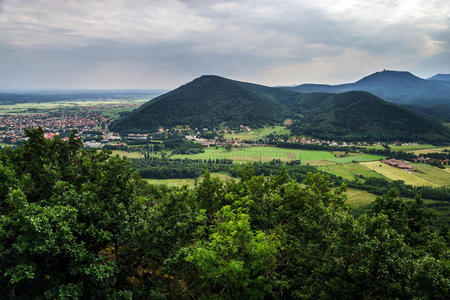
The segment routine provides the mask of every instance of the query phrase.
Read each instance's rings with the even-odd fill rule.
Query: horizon
[[[444,0],[386,1],[371,3],[360,0],[321,0],[316,2],[283,0],[278,2],[249,0],[234,2],[216,0],[204,1],[126,1],[122,0],[88,1],[0,0],[0,89],[63,90],[86,89],[94,90],[113,89],[172,89],[204,74],[216,74],[226,78],[272,86],[312,83],[340,84],[354,81],[381,69],[407,70],[423,79],[450,70],[450,3]]]
[[[168,88],[117,88],[82,88],[84,87],[76,88],[40,88],[36,89],[30,88],[12,88],[14,89],[2,88],[0,86],[0,93],[30,93],[34,92],[38,93],[51,92],[64,92],[68,93],[71,92],[73,93],[90,92],[149,92],[164,93],[178,88],[194,80],[204,76],[216,76],[232,80],[237,80],[233,78],[229,78],[215,74],[203,74],[174,87]],[[424,80],[427,80],[432,77],[438,75],[450,75],[450,73],[438,73],[425,77],[421,77],[408,71],[402,70],[394,70],[385,69],[373,72],[355,80],[350,82],[344,82],[332,84],[328,83],[320,82],[305,82],[292,84],[269,86],[275,88],[292,87],[305,84],[341,85],[339,84],[355,83],[361,79],[377,73],[386,72],[390,72],[409,73]],[[265,85],[260,83],[256,82],[248,82],[256,84]]]

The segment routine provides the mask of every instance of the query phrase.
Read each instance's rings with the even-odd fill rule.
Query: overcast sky
[[[246,1],[178,0],[145,1],[141,0],[0,0],[0,88],[174,88],[203,74],[215,74],[239,80],[271,85],[286,85],[309,82],[320,83],[341,83],[353,81],[383,68],[410,71],[421,77],[428,77],[438,73],[450,73],[450,0],[250,0]]]

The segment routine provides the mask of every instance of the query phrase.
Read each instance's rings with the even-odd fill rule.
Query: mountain
[[[288,113],[285,103],[292,101],[290,98],[300,97],[298,93],[282,89],[276,89],[247,83],[239,82],[213,75],[204,75],[170,92],[155,98],[117,121],[111,124],[111,130],[122,131],[156,130],[161,126],[166,127],[171,127],[188,124],[192,127],[202,128],[206,127],[210,128],[224,124],[234,127],[244,124],[254,127],[260,127],[266,124],[280,123],[287,117]]]
[[[129,132],[144,132],[153,131],[161,127],[173,127],[179,125],[188,125],[199,128],[223,125],[234,127],[241,125],[247,125],[254,128],[269,124],[280,123],[287,118],[293,119],[292,132],[297,135],[304,134],[326,139],[349,140],[421,141],[437,143],[450,141],[450,131],[437,122],[381,99],[367,92],[356,91],[337,94],[323,93],[302,94],[285,88],[276,88],[236,81],[212,75],[200,77],[172,91],[151,100],[137,109],[124,115],[110,126],[111,130],[124,133]]]
[[[440,123],[388,102],[368,92],[352,91],[339,94],[316,93],[304,95],[296,108],[302,115],[292,127],[291,132],[296,135],[304,134],[324,139],[333,139],[349,141],[369,140],[374,141],[421,141],[435,143],[444,143],[450,141],[450,131]]]
[[[450,74],[437,74],[431,77],[427,79],[429,80],[433,80],[446,81],[450,81]]]
[[[293,87],[285,87],[288,89],[303,93],[321,92],[332,93],[341,93],[349,91],[366,91],[391,102],[398,104],[422,106],[450,105],[450,84],[442,80],[428,80],[420,78],[408,72],[383,70],[383,71],[374,73],[359,80],[353,83],[337,85],[309,84],[304,84]],[[436,75],[440,78],[448,77]]]

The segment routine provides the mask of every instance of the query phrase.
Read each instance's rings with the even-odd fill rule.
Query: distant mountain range
[[[440,123],[388,102],[367,92],[361,91],[353,91],[336,94],[330,93],[314,93],[306,94],[298,93],[297,88],[277,88],[236,81],[212,75],[206,75],[198,78],[176,89],[147,102],[139,108],[126,114],[111,124],[111,129],[120,132],[152,131],[162,127],[173,127],[179,125],[188,125],[199,128],[210,128],[225,125],[233,127],[247,125],[254,128],[269,124],[279,123],[290,117],[293,121],[292,130],[293,134],[305,134],[326,139],[351,140],[420,141],[438,143],[448,142],[450,138],[450,131]],[[363,82],[370,83],[376,77],[362,79]],[[406,74],[401,74],[413,81],[417,79]]]
[[[389,71],[386,70],[374,73],[359,80],[353,83],[342,84],[338,85],[314,84],[304,84],[284,88],[292,90],[302,93],[313,93],[317,92],[336,93],[341,93],[349,91],[366,91],[386,100],[398,104],[408,106],[416,111],[430,114],[435,117],[438,117],[433,113],[433,109],[420,111],[420,107],[436,108],[438,114],[444,105],[445,112],[444,116],[439,116],[441,118],[447,116],[445,119],[450,119],[450,74],[438,74],[428,79],[422,79],[408,72],[398,71]]]
[[[437,74],[429,78],[427,79],[429,80],[437,80],[446,81],[450,81],[450,74]]]

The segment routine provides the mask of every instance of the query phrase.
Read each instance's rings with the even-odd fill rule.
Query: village
[[[0,115],[0,143],[11,144],[19,143],[27,139],[24,131],[27,128],[36,128],[40,127],[44,130],[46,138],[52,138],[56,135],[60,135],[62,138],[66,138],[73,130],[77,130],[80,136],[87,138],[94,135],[102,135],[108,133],[107,125],[110,119],[102,115],[98,112],[92,111],[83,111],[76,113],[65,113],[61,112],[44,114],[10,114]]]

